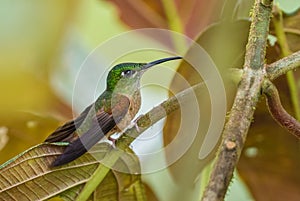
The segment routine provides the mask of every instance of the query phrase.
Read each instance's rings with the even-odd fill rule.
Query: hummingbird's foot
[[[137,131],[140,133],[141,131],[140,127],[139,127],[137,122],[138,122],[141,117],[142,119],[142,115],[141,115],[137,117],[134,123],[134,125]]]
[[[110,136],[109,135],[108,139],[112,144],[112,146],[115,150],[116,148],[116,143],[117,139],[113,138]]]
[[[141,131],[137,123],[134,123],[134,126],[139,133],[141,132]]]
[[[141,130],[140,129],[137,123],[136,122],[136,121],[132,122],[131,122],[128,128],[133,128],[134,127],[137,131],[139,134]]]

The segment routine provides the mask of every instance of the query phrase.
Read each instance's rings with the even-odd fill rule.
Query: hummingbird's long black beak
[[[150,62],[146,64],[142,67],[142,70],[144,70],[151,67],[156,65],[162,63],[173,60],[182,59],[182,57],[178,56],[174,57],[172,57],[161,59],[154,61]]]

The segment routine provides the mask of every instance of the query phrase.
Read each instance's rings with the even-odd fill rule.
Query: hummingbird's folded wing
[[[51,134],[46,138],[45,142],[50,142],[48,143],[55,142],[70,142],[77,136],[74,136],[75,134],[76,129],[80,126],[86,117],[90,110],[93,105],[92,103],[91,105],[86,108],[76,119],[70,121],[59,127]]]
[[[92,121],[92,125],[90,129],[75,140],[66,148],[62,155],[58,156],[52,165],[53,166],[59,166],[70,162],[76,159],[85,153],[115,127],[118,122],[120,122],[127,113],[130,105],[129,99],[125,96],[119,96],[118,99],[118,104],[112,108],[111,112],[106,112],[103,110],[99,110],[96,114]]]

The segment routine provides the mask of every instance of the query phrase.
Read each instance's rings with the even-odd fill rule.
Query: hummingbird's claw
[[[137,117],[133,123],[133,124],[132,128],[134,126],[138,133],[142,132],[141,131],[140,127],[138,125],[138,123],[137,123],[142,116],[143,115],[141,115]]]
[[[134,123],[134,126],[136,130],[140,133],[141,131],[137,123]]]
[[[116,143],[117,139],[113,138],[110,136],[109,135],[107,139],[112,143],[112,146],[115,150],[116,148]]]
[[[132,121],[128,127],[129,128],[133,128],[134,127],[137,131],[139,134],[141,130],[140,129],[137,123],[136,122],[135,120],[133,123]],[[138,117],[137,120],[139,119]]]

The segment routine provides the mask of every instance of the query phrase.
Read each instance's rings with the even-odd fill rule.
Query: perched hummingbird
[[[171,60],[181,59],[183,57],[171,57],[158,60],[148,63],[122,63],[113,67],[108,74],[106,82],[107,82],[106,90],[99,96],[95,102],[89,106],[76,118],[57,128],[44,142],[70,142],[62,154],[58,156],[52,164],[52,166],[60,166],[75,160],[86,152],[100,140],[105,136],[109,137],[111,135],[124,129],[129,125],[141,106],[140,84],[140,80],[143,73],[151,67]]]

